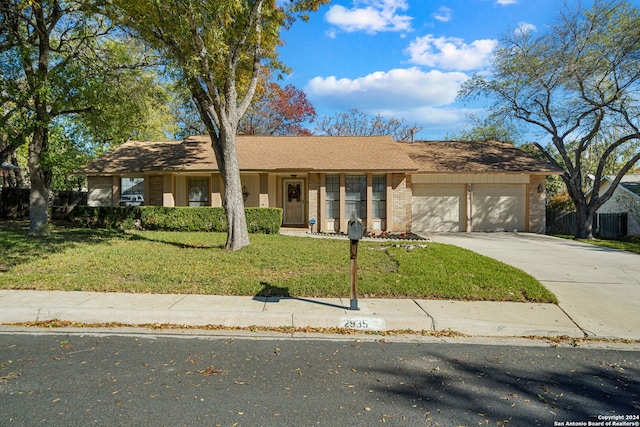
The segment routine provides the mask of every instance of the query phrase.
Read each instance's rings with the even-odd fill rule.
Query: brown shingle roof
[[[186,144],[181,141],[128,141],[115,149],[98,158],[93,160],[87,164],[82,173],[88,175],[96,174],[105,175],[120,173],[139,173],[147,171],[209,170],[217,167],[211,146],[206,144]]]
[[[555,166],[517,148],[512,145],[495,141],[481,142],[435,141],[423,141],[412,143],[399,143],[412,160],[417,164],[420,173],[449,173],[453,172],[464,173],[512,173],[535,172],[555,174],[563,172]]]
[[[307,137],[284,137],[238,136],[236,140],[240,169],[247,171],[392,171],[407,172],[417,170],[416,164],[395,143],[391,137],[325,137],[321,136]],[[159,170],[179,171],[218,170],[209,136],[189,137],[186,141],[151,142],[130,141],[99,158],[90,162],[82,172],[87,175],[96,174],[130,173]]]
[[[526,172],[559,173],[558,169],[510,145],[496,142],[480,143],[441,141],[433,142],[397,143],[390,137],[331,137],[325,136],[291,137],[237,136],[237,146],[240,169],[244,171],[346,171],[452,173]],[[182,141],[130,141],[99,158],[90,162],[81,173],[85,175],[105,175],[125,173],[140,173],[148,171],[210,171],[218,169],[209,137],[199,136]]]

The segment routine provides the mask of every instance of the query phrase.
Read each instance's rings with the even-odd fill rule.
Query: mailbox
[[[357,219],[351,219],[348,223],[348,238],[353,241],[357,241],[363,238],[364,232],[363,225],[361,221]]]

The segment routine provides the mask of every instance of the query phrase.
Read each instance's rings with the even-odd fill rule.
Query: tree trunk
[[[32,141],[29,147],[29,153],[28,162],[31,187],[30,194],[30,224],[28,236],[46,236],[50,235],[50,231],[48,221],[50,173],[42,166],[43,154],[46,150],[47,134],[47,130],[37,126],[34,132]]]
[[[226,248],[235,251],[250,245],[244,207],[244,201],[242,195],[242,189],[236,147],[236,141],[235,134],[231,133],[227,133],[220,136],[224,139],[222,150],[223,159],[222,174],[225,189],[223,204],[227,218],[228,230]]]
[[[577,227],[576,230],[575,239],[585,239],[590,240],[594,238],[592,229],[593,225],[593,218],[596,212],[592,212],[586,204],[579,203],[581,204],[576,204],[576,223]]]

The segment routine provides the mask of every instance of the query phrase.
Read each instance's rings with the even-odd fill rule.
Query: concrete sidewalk
[[[240,297],[189,295],[165,295],[19,290],[0,290],[0,323],[17,323],[57,319],[89,324],[119,323],[137,325],[167,324],[196,326],[217,325],[228,327],[249,327],[253,326],[306,328],[342,328],[374,331],[397,330],[430,331],[453,331],[474,336],[507,337],[538,336],[564,336],[583,338],[585,333],[558,306],[551,304],[504,303],[498,302],[468,302],[436,300],[386,299],[358,299],[358,311],[349,310],[350,300],[337,298],[333,299]]]

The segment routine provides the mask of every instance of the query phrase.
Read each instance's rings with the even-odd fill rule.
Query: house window
[[[144,205],[144,178],[140,177],[129,177],[125,178],[121,178],[121,189],[120,206],[139,206]]]
[[[339,175],[326,175],[325,181],[326,197],[326,219],[339,219],[340,201],[340,179]]]
[[[362,219],[366,218],[366,192],[367,188],[366,179],[366,175],[347,175],[345,178],[345,213],[347,218],[351,218],[351,213],[355,212],[356,217]]]
[[[188,206],[210,206],[209,197],[210,192],[209,189],[209,178],[188,178]]]
[[[372,214],[374,218],[382,219],[386,219],[386,175],[373,175],[372,180]]]

